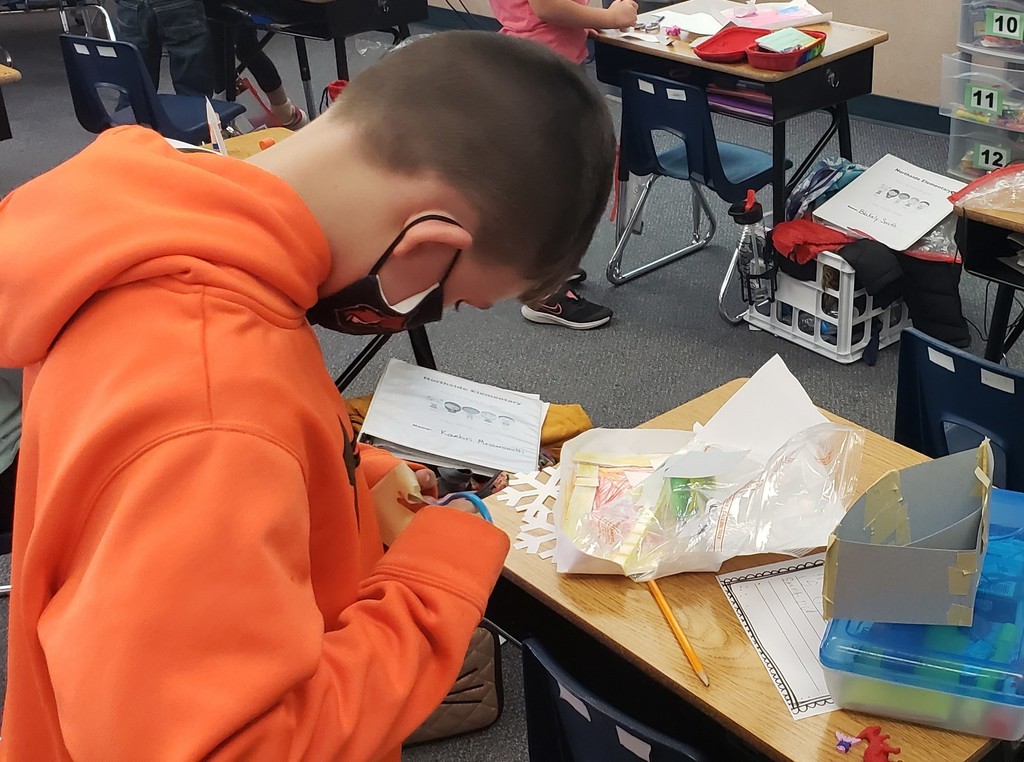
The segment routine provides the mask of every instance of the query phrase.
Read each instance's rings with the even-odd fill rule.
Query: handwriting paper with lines
[[[822,614],[822,594],[824,553],[739,571],[718,576],[718,581],[779,692],[794,718],[799,719],[831,711],[836,708],[826,686],[818,655],[826,624]]]

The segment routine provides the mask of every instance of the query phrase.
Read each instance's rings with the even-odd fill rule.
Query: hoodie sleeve
[[[310,582],[309,517],[304,475],[298,461],[279,445],[252,433],[204,428],[177,436],[137,454],[109,479],[89,507],[79,546],[68,562],[64,582],[40,618],[38,633],[54,688],[65,743],[74,760],[144,759],[165,760],[374,760],[397,748],[437,705],[453,683],[509,548],[506,535],[475,516],[440,507],[425,507],[361,583],[355,600],[332,622],[324,622]]]

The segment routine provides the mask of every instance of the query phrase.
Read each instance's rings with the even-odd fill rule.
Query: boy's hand
[[[614,0],[611,5],[607,8],[607,12],[610,22],[607,28],[615,28],[625,30],[635,25],[637,20],[638,4],[632,0]]]
[[[480,516],[474,504],[468,500],[459,498],[461,499],[455,499],[450,502],[445,504],[445,507],[453,508],[459,511]]]

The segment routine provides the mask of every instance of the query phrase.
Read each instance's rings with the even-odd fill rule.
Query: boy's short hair
[[[371,160],[392,171],[414,174],[436,174],[474,204],[480,215],[480,227],[474,233],[474,248],[490,259],[512,266],[534,285],[522,299],[533,302],[554,293],[580,263],[607,203],[614,171],[615,139],[611,118],[602,97],[580,68],[536,43],[487,32],[441,32],[398,49],[353,79],[326,114],[353,125]]]

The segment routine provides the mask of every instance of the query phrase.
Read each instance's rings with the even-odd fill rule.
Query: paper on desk
[[[693,446],[706,444],[733,450],[748,450],[750,459],[763,464],[788,441],[800,431],[827,421],[779,356],[775,355],[752,376],[722,407],[694,437]]]
[[[724,25],[722,21],[705,12],[693,13],[681,13],[673,11],[661,11],[655,15],[663,16],[661,24],[662,29],[669,27],[676,26],[687,33],[699,35],[712,35],[721,30]]]
[[[215,110],[209,98],[206,98],[206,114],[210,136],[210,141],[213,146],[220,154],[224,155],[228,154],[227,150],[221,130],[220,119]]]
[[[659,36],[655,34],[635,32],[623,32],[618,30],[611,29],[602,31],[609,36],[624,39],[629,39],[655,43],[661,42]]]
[[[800,719],[832,711],[837,708],[827,688],[818,655],[826,624],[822,614],[821,594],[823,582],[824,553],[721,575],[716,578],[794,719]]]

